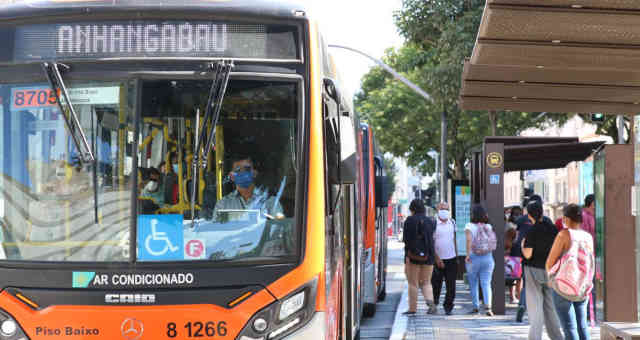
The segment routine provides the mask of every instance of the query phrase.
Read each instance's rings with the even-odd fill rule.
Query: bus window
[[[47,83],[11,84],[0,84],[0,97],[7,99],[0,104],[0,151],[2,155],[0,195],[4,208],[2,219],[2,240],[7,259],[42,261],[128,261],[128,243],[131,214],[131,184],[132,158],[126,147],[130,145],[133,130],[131,109],[126,106],[126,99],[135,88],[126,83],[85,82],[68,84],[69,93],[85,135],[96,159],[96,163],[81,163],[78,157],[78,151],[66,127],[54,94]]]
[[[141,179],[139,183],[137,261],[175,261],[198,260],[225,261],[283,261],[297,254],[298,237],[295,216],[296,151],[299,98],[297,83],[232,79],[228,84],[216,130],[210,124],[202,125],[211,84],[211,80],[151,80],[142,82],[142,111],[140,143],[138,151]],[[205,166],[193,167],[194,155],[198,154],[196,134],[215,135],[215,146],[206,159]],[[193,217],[191,197],[195,197]]]

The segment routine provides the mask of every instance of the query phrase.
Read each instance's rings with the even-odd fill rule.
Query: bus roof
[[[131,0],[9,0],[4,2],[0,0],[0,20],[22,19],[32,17],[51,16],[93,13],[110,13],[137,11],[151,12],[180,11],[214,12],[219,15],[268,17],[276,19],[298,18],[306,16],[306,9],[303,5],[290,1],[256,0]]]

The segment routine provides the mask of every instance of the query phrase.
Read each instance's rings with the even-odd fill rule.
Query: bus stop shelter
[[[576,137],[485,137],[482,151],[475,152],[472,159],[471,178],[472,202],[482,204],[487,210],[489,218],[497,237],[497,249],[494,253],[495,265],[492,284],[493,294],[493,301],[492,306],[496,314],[505,314],[505,300],[504,259],[503,254],[505,226],[504,215],[504,172],[564,168],[571,162],[585,160],[604,144],[603,142],[580,143]]]
[[[464,64],[459,102],[460,107],[465,110],[522,111],[533,112],[595,113],[634,115],[640,111],[640,26],[636,24],[640,13],[640,1],[632,0],[487,0],[472,55]],[[502,154],[501,166],[487,169],[471,181],[482,185],[491,186],[491,175],[500,175],[506,169],[516,170],[508,164],[513,144],[488,140],[481,152],[475,154],[473,164],[481,168],[489,160],[499,163],[496,154]],[[479,197],[482,191],[476,192],[473,198],[500,207],[500,214],[490,216],[492,220],[503,221],[502,190],[487,190],[485,195],[496,192],[498,196]],[[501,301],[504,283],[498,282],[500,294],[493,295]],[[501,312],[502,303],[498,303],[496,312]],[[635,266],[632,270],[638,276],[640,272]],[[502,271],[502,265],[495,268]]]
[[[610,114],[635,114],[640,109],[640,27],[637,22],[640,11],[640,1],[630,0],[487,0],[473,52],[469,60],[465,61],[459,105],[465,110],[507,110],[535,112],[600,112]]]

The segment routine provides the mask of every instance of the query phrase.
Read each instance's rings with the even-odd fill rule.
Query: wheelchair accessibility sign
[[[137,259],[145,261],[153,261],[184,260],[183,216],[175,214],[169,215],[138,215],[138,222],[137,245]]]

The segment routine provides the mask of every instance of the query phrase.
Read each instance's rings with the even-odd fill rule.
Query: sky
[[[321,30],[327,44],[345,45],[362,51],[376,58],[383,57],[385,49],[391,47],[401,47],[403,40],[398,33],[393,21],[393,12],[401,8],[402,0],[303,0],[309,10],[309,16],[319,21]],[[375,63],[364,57],[349,51],[336,49],[331,49],[344,81],[344,88],[353,95],[360,89],[360,79]]]

